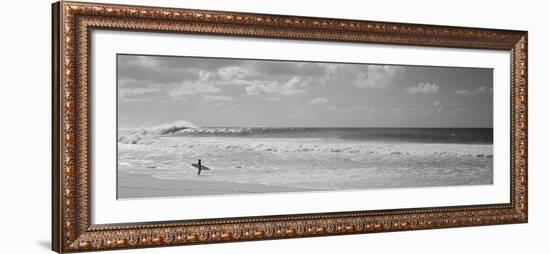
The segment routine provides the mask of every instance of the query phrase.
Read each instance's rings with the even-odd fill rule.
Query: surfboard
[[[201,170],[211,170],[211,169],[203,165],[201,166]],[[196,168],[198,169],[199,167],[200,166],[196,163],[192,163],[191,165]]]

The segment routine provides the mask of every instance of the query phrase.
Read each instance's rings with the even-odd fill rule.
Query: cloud
[[[366,71],[363,66],[363,71],[358,73],[353,81],[353,85],[359,88],[380,88],[388,86],[392,84],[394,78],[405,70],[402,66],[380,65],[366,65]]]
[[[208,94],[217,93],[221,91],[218,87],[213,86],[213,85],[206,82],[197,81],[197,82],[184,81],[173,89],[168,92],[168,96],[174,99],[183,99],[184,97],[196,95]]]
[[[282,100],[282,98],[280,97],[268,97],[265,99],[269,100],[267,101],[278,102]]]
[[[352,106],[340,108],[335,106],[329,106],[324,109],[327,111],[342,113],[374,113],[378,111],[378,109],[377,108],[359,105],[354,105]]]
[[[221,90],[217,84],[215,75],[211,72],[205,71],[199,71],[199,79],[195,81],[184,81],[177,85],[173,86],[174,88],[170,90],[168,94],[170,98],[177,99],[182,99],[187,96],[199,95],[208,94],[219,93]]]
[[[477,88],[469,90],[465,89],[455,91],[456,94],[464,96],[473,96],[486,94],[490,92],[492,92],[492,88],[490,89],[488,89],[484,86],[482,86]]]
[[[266,94],[277,93],[279,89],[277,89],[281,86],[276,82],[254,81],[256,82],[251,82],[252,84],[246,87],[245,90],[248,95],[257,95]]]
[[[316,83],[322,85],[326,84],[347,85],[351,85],[358,88],[384,88],[392,85],[400,75],[406,71],[406,68],[401,66],[385,65],[357,64],[350,64],[324,63],[319,65],[323,70],[323,74],[317,78]]]
[[[203,97],[203,101],[214,105],[221,105],[234,100],[234,98],[230,96],[218,95],[207,95]]]
[[[254,61],[254,65],[249,67],[252,68],[258,73],[265,77],[275,78],[278,77],[283,77],[288,78],[293,76],[312,77],[322,77],[325,73],[325,68],[326,64],[321,63],[305,62],[293,62],[271,61]]]
[[[193,59],[174,57],[134,56],[136,55],[119,55],[117,58],[117,74],[120,80],[128,79],[156,83],[165,83],[180,82],[184,80],[194,80],[198,78],[199,71],[197,63],[193,64]]]
[[[441,106],[441,102],[438,100],[437,100],[433,102],[433,105],[439,113],[440,112],[443,110],[443,106]]]
[[[186,80],[181,82],[161,83],[155,83],[146,81],[126,80],[120,80],[118,83],[118,96],[121,100],[134,101],[151,101],[182,100],[190,96],[208,94],[218,93],[222,90],[213,84],[214,83],[209,82],[206,76],[202,79],[194,81]]]
[[[238,66],[227,66],[229,67],[225,67],[218,69],[217,73],[221,79],[222,80],[230,80],[241,79],[249,77],[256,74],[256,72],[255,72],[249,68],[245,68]]]
[[[289,95],[294,95],[304,93],[307,86],[309,86],[310,80],[304,80],[299,77],[294,77],[289,80],[283,83],[275,81],[254,81],[249,83],[251,84],[244,89],[248,95],[263,95],[270,94]]]
[[[336,112],[340,109],[338,107],[331,105],[333,106],[329,106],[324,109],[327,111]]]
[[[290,118],[295,118],[305,113],[304,112],[304,111],[300,109],[296,110],[287,116]]]
[[[119,89],[127,88],[131,89],[140,88],[149,88],[153,86],[153,84],[149,81],[138,80],[130,79],[119,79],[117,83]]]
[[[184,100],[191,96],[222,95],[230,91],[252,96],[262,96],[267,99],[280,100],[287,96],[292,96],[303,94],[312,87],[328,84],[336,84],[349,85],[360,88],[381,88],[391,85],[400,74],[405,71],[405,67],[385,65],[349,64],[250,60],[228,59],[220,59],[192,57],[139,56],[133,55],[118,55],[117,61],[119,89],[127,88],[131,89],[144,88],[134,92],[124,91],[122,95],[128,98],[132,96],[147,100]],[[322,100],[316,103],[322,104]]]
[[[328,102],[328,99],[322,97],[318,97],[318,98],[313,99],[308,102],[309,104],[313,105],[317,105],[324,104]]]
[[[147,101],[154,97],[162,96],[162,92],[160,89],[156,88],[145,88],[139,87],[137,88],[122,88],[118,90],[118,97],[123,100],[132,101]]]
[[[121,58],[123,58],[127,57],[128,64],[139,65],[146,66],[144,67],[154,68],[156,67],[158,63],[155,59],[154,57],[146,56],[128,56],[122,55]]]
[[[426,94],[434,94],[438,92],[439,88],[439,86],[435,84],[425,83],[420,83],[415,86],[410,87],[406,89],[406,92],[410,94],[417,94],[421,93]]]
[[[311,82],[311,79],[306,79],[299,77],[295,76],[297,77],[294,77],[285,83],[284,82],[283,88],[286,89],[304,88],[308,87],[310,82]]]

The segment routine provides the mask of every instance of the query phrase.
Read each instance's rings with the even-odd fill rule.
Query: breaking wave
[[[295,134],[298,132],[311,131],[315,129],[311,128],[284,128],[262,127],[207,127],[203,128],[189,128],[176,131],[173,135],[180,136],[238,136],[270,134],[274,135],[279,134],[283,134],[290,135]]]
[[[149,144],[155,142],[158,137],[240,137],[283,138],[323,138],[347,140],[351,142],[358,141],[369,141],[389,143],[401,142],[418,143],[445,143],[468,144],[493,144],[493,132],[492,128],[307,128],[285,127],[199,127],[187,121],[178,121],[169,124],[165,124],[146,128],[119,130],[118,137],[118,142],[128,144]]]
[[[191,128],[195,129],[199,127],[188,121],[176,121],[171,123],[154,126],[146,128],[130,129],[123,129],[119,130],[118,137],[118,143],[129,144],[151,144],[156,142],[157,137],[166,135],[170,135],[179,131]]]
[[[149,128],[150,132],[159,135],[165,135],[173,133],[190,128],[196,129],[198,127],[192,123],[187,121],[178,121],[174,122],[172,122],[172,123],[159,125]]]

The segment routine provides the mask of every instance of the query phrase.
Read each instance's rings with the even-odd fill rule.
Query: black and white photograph
[[[548,156],[550,137],[550,80],[547,69],[550,50],[547,4],[542,1],[467,1],[454,4],[441,1],[369,1],[347,0],[332,1],[168,0],[32,0],[5,2],[1,17],[3,26],[2,132],[2,237],[5,241],[0,253],[173,253],[311,253],[320,254],[376,252],[439,254],[533,253],[547,248],[550,210]]]
[[[117,194],[119,199],[134,198],[322,191],[486,185],[493,185],[493,70],[489,68],[393,65],[370,63],[352,63],[199,57],[193,56],[162,56],[118,54],[117,59],[117,161]]]

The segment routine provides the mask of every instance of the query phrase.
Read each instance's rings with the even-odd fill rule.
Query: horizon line
[[[394,126],[388,127],[381,127],[369,126],[355,127],[333,126],[322,127],[316,126],[199,126],[195,128],[313,128],[320,128],[318,129],[324,128],[328,129],[329,128],[353,129],[368,128],[385,128],[389,129],[406,128],[412,128],[435,129],[474,129],[493,129],[494,127],[450,127],[436,126],[438,127],[428,127],[408,126],[398,127]],[[124,128],[149,128],[147,127],[123,127],[117,126],[117,129]],[[193,128],[195,127],[187,126],[187,128]],[[153,125],[149,127],[154,127]]]

